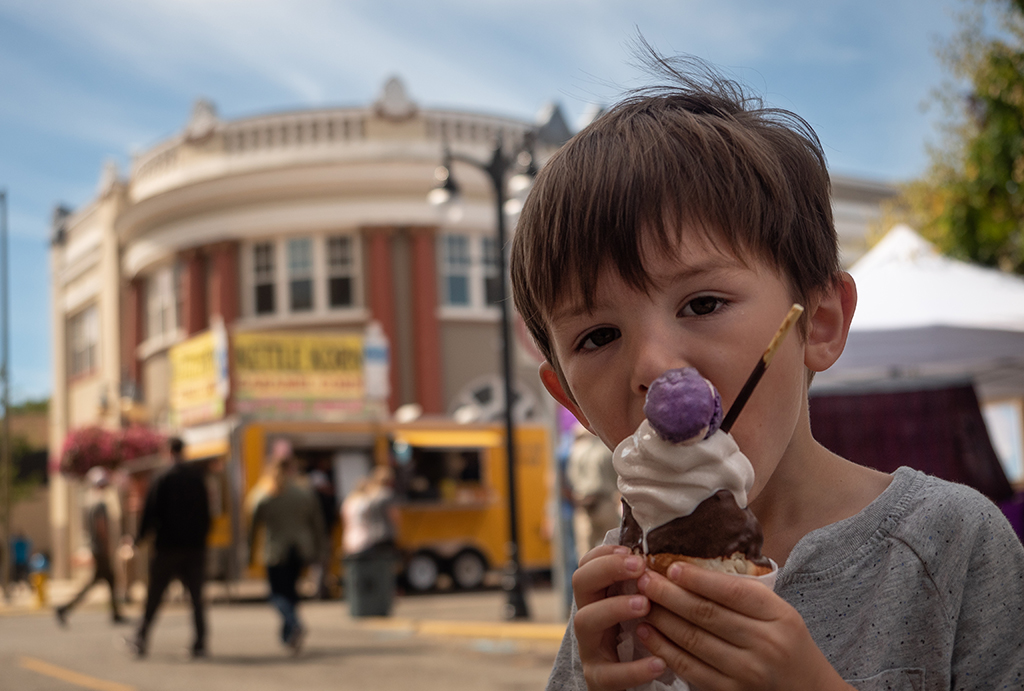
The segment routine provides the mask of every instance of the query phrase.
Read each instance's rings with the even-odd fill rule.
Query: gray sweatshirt
[[[775,591],[801,614],[814,640],[841,676],[856,689],[903,691],[1024,689],[1024,548],[996,505],[971,488],[943,481],[905,467],[896,471],[889,487],[858,515],[809,533],[798,542],[778,575]],[[586,688],[573,629],[569,625],[547,685],[549,690]]]

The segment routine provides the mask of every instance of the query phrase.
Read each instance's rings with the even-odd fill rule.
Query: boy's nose
[[[638,343],[635,352],[631,385],[632,390],[645,396],[651,383],[667,370],[682,367],[687,365],[677,348],[672,348],[670,343],[664,338],[651,336]]]

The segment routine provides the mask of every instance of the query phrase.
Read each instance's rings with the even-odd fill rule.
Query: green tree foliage
[[[12,468],[11,489],[12,503],[17,503],[32,496],[36,488],[44,483],[46,479],[46,473],[45,468],[35,468],[30,466],[28,462],[34,452],[25,436],[14,434],[11,438],[11,454]],[[2,434],[0,434],[0,441],[2,441]]]
[[[931,164],[925,178],[907,184],[888,217],[909,221],[951,255],[1024,275],[1024,0],[965,0],[966,8],[959,16],[960,32],[940,48],[940,55],[952,78],[937,95],[947,111],[943,144],[930,149]]]
[[[33,447],[25,436],[12,433],[11,441],[12,481],[11,488],[13,504],[32,497],[37,488],[47,481],[45,464],[46,450]],[[26,400],[18,404],[12,404],[10,410],[13,415],[39,413],[47,413],[49,404],[49,398]],[[2,440],[2,432],[0,432],[0,440]]]

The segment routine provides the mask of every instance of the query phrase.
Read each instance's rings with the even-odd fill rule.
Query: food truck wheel
[[[418,552],[411,557],[407,563],[405,571],[407,584],[415,591],[423,592],[433,589],[437,583],[439,572],[438,562],[435,556],[427,552]]]
[[[451,563],[451,574],[456,586],[462,589],[475,589],[482,585],[487,568],[484,557],[477,551],[470,549],[466,549],[457,554]]]

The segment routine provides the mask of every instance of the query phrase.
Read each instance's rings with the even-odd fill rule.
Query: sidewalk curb
[[[385,618],[368,618],[356,623],[365,628],[381,631],[392,631],[433,636],[521,640],[562,641],[566,628],[564,624],[519,622],[487,622],[424,620]]]

